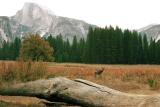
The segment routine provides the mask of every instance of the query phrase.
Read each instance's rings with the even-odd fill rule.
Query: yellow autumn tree
[[[24,40],[23,40],[21,49],[20,50],[20,58],[24,60],[28,60],[37,61],[41,60],[42,61],[52,61],[53,59],[53,48],[50,47],[49,43],[42,38],[37,34],[27,34],[29,35],[25,36]]]

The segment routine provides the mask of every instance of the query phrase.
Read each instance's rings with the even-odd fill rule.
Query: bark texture
[[[50,102],[63,102],[69,104],[78,105],[86,107],[160,107],[160,95],[140,95],[124,93],[107,87],[93,83],[89,81],[80,79],[72,80],[62,77],[58,77],[56,78],[46,79],[28,82],[27,83],[23,83],[8,87],[2,88],[0,90],[0,94],[3,95],[10,95],[29,96],[41,98],[48,100]]]

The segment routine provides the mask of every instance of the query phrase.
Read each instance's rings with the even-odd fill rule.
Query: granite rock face
[[[11,27],[9,17],[1,16],[0,19],[0,42],[5,41],[9,41],[13,38],[12,35]]]
[[[138,30],[142,35],[145,34],[146,34],[146,35],[149,41],[151,38],[152,38],[156,40],[156,41],[160,40],[160,24],[154,24],[147,26]]]
[[[54,36],[56,36],[60,34],[62,35],[64,39],[68,39],[67,38],[71,41],[75,35],[76,37],[77,35],[77,39],[84,38],[86,38],[88,32],[88,28],[91,26],[96,27],[95,25],[92,25],[80,20],[58,16],[57,16],[52,12],[36,4],[32,3],[25,3],[22,9],[17,12],[15,16],[9,17],[0,18],[0,32],[2,33],[0,36],[1,40],[10,40],[15,38],[16,37],[22,37],[26,35],[28,33],[37,33],[43,36],[47,34],[51,34]],[[6,23],[5,25],[1,25],[4,23]],[[8,30],[5,29],[7,28]]]

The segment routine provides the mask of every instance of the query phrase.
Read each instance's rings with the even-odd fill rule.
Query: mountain
[[[142,34],[146,34],[147,38],[150,39],[152,38],[156,40],[156,41],[160,40],[160,24],[151,24],[153,25],[149,25],[145,27],[138,30],[138,32],[140,32]]]
[[[32,3],[25,3],[22,9],[17,12],[14,16],[10,17],[0,17],[0,39],[5,41],[14,39],[16,37],[22,37],[26,35],[28,33],[37,33],[41,35],[42,36],[51,34],[54,36],[56,36],[60,34],[62,35],[64,39],[68,39],[67,38],[71,41],[76,34],[77,38],[77,39],[84,38],[85,38],[88,32],[88,28],[91,26],[95,27],[95,25],[92,25],[80,20],[58,16],[57,16],[50,11],[36,4]]]
[[[1,16],[0,17],[0,42],[2,42],[2,40],[9,41],[12,39],[12,35],[10,22],[9,17]]]

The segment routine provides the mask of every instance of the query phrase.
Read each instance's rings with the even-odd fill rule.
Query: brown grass
[[[27,70],[28,63],[22,62],[14,62],[10,61],[8,62],[0,62],[0,71],[1,75],[8,70],[10,71],[11,68],[18,68],[18,72],[17,70],[15,71],[21,74],[21,73],[26,75],[29,73],[29,75],[27,76],[21,76],[24,78],[30,78],[26,80],[33,80],[41,78],[50,78],[54,77],[63,76],[71,79],[80,78],[84,79],[89,80],[96,83],[107,86],[111,88],[119,90],[125,92],[141,94],[156,94],[160,92],[160,65],[111,65],[91,64],[85,64],[65,63],[39,63],[41,64],[36,63],[32,63],[32,69],[37,69],[35,70],[30,70],[32,71],[30,74]],[[95,78],[94,73],[97,69],[102,67],[106,68],[101,77],[99,77]],[[43,76],[37,76],[37,71],[38,73],[41,69],[43,72],[42,71]],[[13,79],[16,81],[20,81],[20,80],[21,79]],[[25,98],[27,97],[22,98],[25,102]],[[18,76],[14,78],[19,78],[19,76]],[[17,102],[16,98],[11,100],[16,100]],[[38,64],[39,66],[35,65]],[[32,72],[34,71],[36,71],[36,72]],[[22,81],[24,81],[25,80],[21,80]],[[43,67],[41,68],[38,67]]]
[[[160,89],[160,66],[158,65],[111,65],[91,64],[85,64],[65,63],[54,63],[34,62],[25,62],[21,61],[17,62],[11,61],[5,62],[7,61],[0,61],[0,73],[1,73],[0,77],[1,83],[4,82],[22,82],[34,80],[42,78],[49,78],[61,76],[64,76],[71,79],[80,78],[92,81],[99,84],[105,85],[118,90],[128,92],[135,90],[140,90],[159,91]],[[101,68],[104,66],[105,70],[102,75],[102,76],[95,78],[94,73],[97,69]]]
[[[30,97],[15,96],[0,96],[0,101],[6,102],[10,103],[17,104],[17,103],[21,105],[25,105],[28,107],[31,107],[26,105],[29,105],[27,104],[31,105],[38,105],[42,106],[42,104],[40,104],[40,100],[38,98]],[[8,107],[6,106],[5,106],[3,107]],[[35,106],[37,107],[39,106]]]
[[[72,79],[79,78],[85,79],[88,80],[95,82],[99,84],[105,85],[118,90],[123,91],[129,92],[133,90],[145,89],[150,91],[159,90],[160,88],[160,66],[158,65],[100,65],[92,64],[94,65],[88,64],[80,64],[64,63],[60,64],[54,63],[49,63],[48,66],[48,73],[49,77],[61,76],[65,76]],[[105,67],[105,70],[102,76],[102,77],[95,78],[94,73],[95,72],[97,68]],[[152,87],[150,87],[150,82],[149,84],[148,80],[152,80],[156,81],[156,85]]]
[[[0,64],[0,73],[1,73],[0,77],[0,81],[3,82],[22,82],[34,80],[42,78],[44,78],[45,75],[47,71],[46,68],[47,70],[46,66],[47,67],[45,63],[39,62],[30,62],[32,61],[26,62],[22,61],[12,62],[7,62],[1,61]]]

